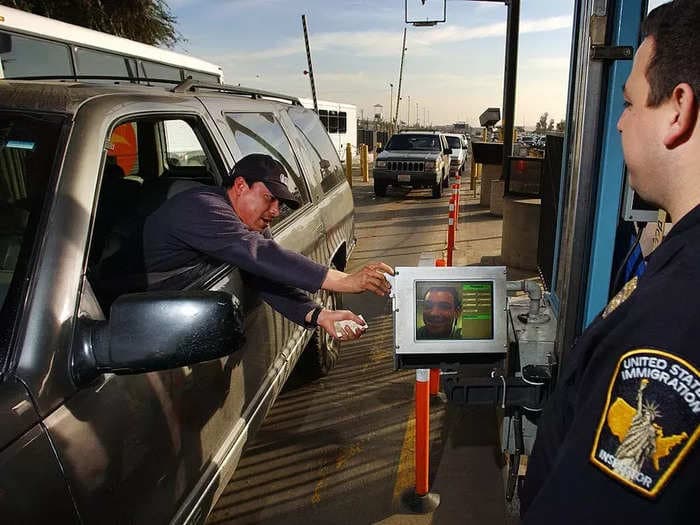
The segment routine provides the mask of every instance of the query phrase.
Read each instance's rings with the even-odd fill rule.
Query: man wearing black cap
[[[193,188],[182,192],[169,199],[145,221],[143,238],[145,264],[150,283],[158,281],[161,288],[177,280],[190,282],[223,262],[238,266],[247,276],[266,302],[290,320],[308,328],[322,326],[333,338],[338,336],[334,326],[335,321],[348,320],[364,325],[362,318],[347,310],[333,311],[321,308],[304,291],[314,293],[322,288],[329,291],[356,293],[369,290],[381,296],[389,294],[390,286],[383,273],[393,274],[392,268],[383,263],[371,263],[352,275],[328,268],[298,253],[283,248],[272,239],[268,226],[280,213],[280,202],[296,210],[300,204],[288,189],[286,169],[269,155],[251,154],[240,160],[231,171],[226,188],[207,186]],[[346,329],[342,339],[355,339],[363,332]]]

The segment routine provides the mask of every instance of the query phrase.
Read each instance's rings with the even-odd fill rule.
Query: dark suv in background
[[[436,131],[403,131],[392,136],[384,148],[375,159],[373,168],[374,190],[377,197],[385,197],[388,185],[399,186],[410,186],[414,188],[431,188],[433,198],[439,198],[442,194],[442,189],[448,187],[449,183],[450,157],[452,151],[448,144],[444,134]]]
[[[354,242],[353,199],[336,151],[315,113],[302,107],[296,99],[242,88],[200,84],[190,80],[172,88],[55,82],[0,81],[0,518],[3,523],[201,523],[234,471],[244,445],[258,427],[298,360],[306,377],[317,377],[329,371],[337,356],[337,345],[323,334],[294,325],[265,305],[235,267],[224,264],[174,290],[154,291],[126,265],[109,268],[109,260],[140,257],[128,241],[140,232],[145,217],[177,192],[199,185],[220,185],[237,160],[250,153],[268,153],[287,166],[300,209],[283,208],[271,231],[281,245],[343,270]],[[340,300],[334,294],[320,293],[316,300],[333,309]]]

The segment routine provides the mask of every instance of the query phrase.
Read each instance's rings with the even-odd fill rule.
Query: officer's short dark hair
[[[681,83],[687,83],[692,87],[696,101],[700,100],[700,2],[696,0],[675,0],[671,3],[663,4],[651,11],[642,26],[643,37],[652,37],[654,41],[654,50],[646,74],[650,87],[647,105],[654,107],[671,97],[674,87]]]
[[[428,293],[433,292],[449,292],[452,296],[456,311],[461,308],[462,304],[461,296],[458,291],[455,287],[447,286],[434,286],[427,289],[423,297],[424,301],[426,300]]]

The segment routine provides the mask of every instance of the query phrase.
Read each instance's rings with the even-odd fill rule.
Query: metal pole
[[[390,109],[389,118],[391,121],[391,116],[393,113],[393,83],[390,83]],[[393,125],[392,127],[392,133],[393,131]]]
[[[410,115],[410,104],[411,106],[410,99],[410,94],[408,97],[407,117],[406,123],[409,127],[411,126]]]
[[[399,103],[401,95],[402,76],[403,72],[404,59],[406,48],[406,28],[404,28],[402,50],[400,71],[398,88],[397,95],[396,111],[394,119],[394,123],[398,121]]]
[[[307,25],[305,15],[302,15],[302,20],[304,36],[309,72],[310,83],[314,108],[314,112],[318,113],[318,105],[316,92],[313,72],[311,55],[308,34]]]
[[[502,123],[503,141],[503,161],[502,180],[506,180],[506,189],[510,176],[510,164],[509,157],[512,156],[515,100],[516,96],[516,86],[520,8],[520,0],[511,0],[508,4],[508,12],[504,82],[503,107],[504,118]]]

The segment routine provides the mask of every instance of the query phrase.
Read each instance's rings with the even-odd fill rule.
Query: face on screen
[[[433,287],[428,289],[424,297],[423,302],[422,312],[424,326],[418,330],[417,338],[428,339],[433,339],[461,337],[455,333],[456,323],[459,317],[461,309],[459,294],[455,288],[449,287]]]

